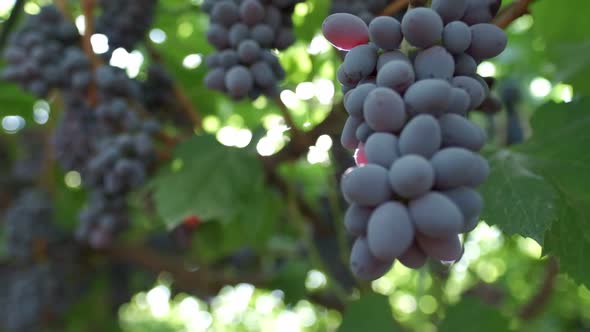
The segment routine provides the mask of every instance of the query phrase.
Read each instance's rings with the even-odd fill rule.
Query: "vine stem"
[[[380,14],[380,16],[390,16],[400,11],[408,6],[410,2],[410,0],[395,0],[385,7],[385,8]]]
[[[190,121],[194,129],[202,129],[202,118],[201,114],[197,108],[193,104],[188,96],[185,92],[176,81],[177,80],[173,80],[173,91],[175,96],[177,100],[181,105],[180,109],[184,114],[186,118]],[[150,58],[159,64],[164,65],[164,61],[162,55],[158,51],[149,41],[145,41],[145,46]]]
[[[503,29],[507,28],[509,25],[517,19],[526,14],[529,13],[529,6],[536,0],[520,0],[514,2],[502,10],[493,21],[494,24]]]

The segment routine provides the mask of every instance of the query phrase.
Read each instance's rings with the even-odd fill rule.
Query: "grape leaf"
[[[343,315],[343,321],[338,332],[378,331],[395,331],[396,326],[392,314],[391,307],[389,303],[388,297],[380,294],[373,293],[369,293],[363,295],[360,299],[349,304]]]
[[[493,307],[483,303],[479,300],[471,297],[464,297],[460,303],[448,309],[446,316],[439,329],[440,332],[459,332],[463,331],[494,332],[501,332],[509,330],[509,323],[507,319],[501,315],[499,311]]]
[[[256,157],[244,150],[222,146],[212,136],[196,136],[178,146],[174,153],[174,157],[170,166],[160,171],[152,183],[157,211],[169,227],[173,227],[180,223],[184,217],[195,214],[205,221],[213,219],[229,221],[240,213],[240,208],[245,206],[239,202],[252,202],[252,197],[260,196],[251,194],[264,185],[262,168]]]
[[[497,225],[509,234],[519,234],[526,237],[531,237],[544,244],[544,252],[553,254],[559,259],[562,271],[567,273],[579,283],[590,285],[590,269],[585,262],[586,254],[590,249],[590,158],[590,154],[586,151],[590,140],[590,99],[583,99],[578,101],[566,104],[549,103],[541,107],[536,113],[532,121],[535,132],[530,140],[519,146],[499,153],[491,159],[492,175],[482,191],[486,200],[486,206],[483,216],[487,223]]]

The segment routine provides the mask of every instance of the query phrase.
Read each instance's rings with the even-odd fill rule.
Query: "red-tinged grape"
[[[367,227],[367,240],[370,251],[374,256],[380,260],[387,261],[392,261],[405,252],[413,242],[414,238],[414,227],[405,206],[396,202],[386,202],[375,209],[371,215]]]
[[[425,194],[431,189],[434,184],[434,171],[428,160],[421,156],[417,155],[406,155],[396,160],[391,167],[389,171],[389,182],[394,192],[395,193],[404,198],[412,199]]]
[[[359,141],[356,137],[356,132],[358,128],[362,123],[362,119],[354,117],[349,117],[345,123],[341,136],[341,142],[342,146],[349,150],[353,150],[359,145]]]
[[[348,96],[344,102],[344,106],[349,115],[361,118],[363,115],[363,105],[367,96],[370,92],[376,88],[376,85],[371,83],[366,83],[359,85],[348,93]]]
[[[399,47],[403,39],[400,22],[395,18],[387,16],[381,16],[372,20],[369,25],[369,33],[371,41],[375,43],[380,48],[384,50],[395,50]]]
[[[478,151],[485,145],[487,137],[483,129],[466,118],[456,114],[445,114],[439,118],[439,123],[442,135],[442,147],[461,147],[473,151]]]
[[[408,268],[414,269],[418,269],[425,265],[426,261],[427,261],[428,257],[418,245],[415,240],[406,251],[400,256],[399,255],[398,261],[403,265]]]
[[[442,190],[455,188],[465,186],[475,186],[474,184],[482,182],[489,172],[489,167],[480,160],[478,155],[464,148],[453,147],[449,148],[445,148],[437,152],[430,160],[435,171],[435,187]]]
[[[351,204],[348,208],[345,214],[344,220],[344,224],[347,231],[351,234],[355,236],[365,236],[367,229],[367,225],[371,216],[373,209],[360,206],[355,204]]]
[[[361,142],[362,143],[359,143],[358,147],[355,151],[354,157],[356,165],[360,166],[364,165],[368,163],[368,159],[366,153],[365,145]]]
[[[366,44],[369,42],[369,30],[367,24],[360,18],[354,15],[346,13],[338,13],[328,16],[324,21],[322,27],[322,31],[327,40],[333,45],[342,50],[349,50],[359,45]]]
[[[402,155],[413,154],[420,155],[426,158],[429,158],[439,150],[442,142],[442,138],[439,124],[435,118],[429,115],[423,114],[415,117],[409,121],[402,131],[399,140],[399,150]]]
[[[423,48],[427,48],[437,43],[442,38],[443,22],[440,16],[432,9],[423,7],[419,7],[407,11],[402,20],[401,25],[403,35],[410,44],[416,47]]]
[[[413,84],[408,88],[404,96],[404,98],[409,114],[415,114],[426,113],[436,115],[443,112],[448,107],[450,100],[451,86],[447,81],[439,79],[424,79]]]
[[[395,135],[388,133],[374,133],[368,138],[364,147],[368,163],[376,164],[389,169],[396,159],[399,158],[398,144],[398,140]]]
[[[348,201],[364,206],[376,206],[390,199],[392,194],[390,187],[387,180],[387,169],[377,165],[368,164],[364,166],[354,168],[343,176],[341,183],[341,187],[343,194]]]
[[[415,75],[414,70],[409,62],[397,60],[393,60],[386,63],[378,72],[376,81],[378,86],[392,89],[402,94],[408,87],[412,86],[415,81]]]
[[[378,279],[388,272],[393,264],[393,261],[384,262],[379,260],[372,255],[369,249],[367,239],[363,237],[356,238],[356,240],[352,248],[350,258],[350,264],[351,270],[356,277],[365,281],[370,281]]]
[[[478,107],[484,100],[486,95],[485,89],[479,81],[472,77],[466,76],[455,76],[452,81],[453,86],[460,88],[466,91],[470,96],[471,103],[470,105],[470,109],[474,109]]]
[[[454,87],[451,89],[450,100],[447,110],[443,113],[448,114],[446,113],[458,114],[463,116],[467,115],[470,106],[471,100],[469,95],[464,89]]]
[[[420,248],[430,257],[437,260],[446,262],[457,261],[463,256],[463,248],[458,235],[452,235],[442,238],[434,238],[421,234],[416,234],[416,240]]]
[[[419,52],[414,60],[414,67],[417,80],[430,79],[441,79],[449,81],[452,79],[455,68],[455,62],[453,57],[444,47],[438,46],[434,46]]]
[[[443,45],[450,53],[455,54],[459,54],[464,52],[468,49],[471,44],[472,40],[472,35],[469,26],[464,23],[460,21],[453,21],[446,25],[443,31]]]
[[[497,56],[503,52],[507,44],[507,37],[505,31],[493,24],[483,23],[479,24],[471,25],[472,41],[470,46],[467,50],[467,53],[479,60],[492,58]]]
[[[417,230],[421,233],[433,237],[442,237],[449,236],[460,233],[464,224],[462,214],[458,207],[447,197],[437,192],[430,192],[409,202],[409,210],[412,221],[413,220]]]
[[[433,0],[431,5],[432,9],[438,13],[445,23],[459,20],[464,14],[467,7],[467,0]]]
[[[380,88],[373,89],[367,96],[364,102],[363,109],[364,119],[371,129],[380,132],[397,132],[402,128],[405,123],[406,119],[405,107],[404,102],[397,92],[387,88],[379,87]]]
[[[484,204],[482,196],[474,189],[467,187],[458,188],[440,192],[456,204],[460,211],[461,211],[464,218],[464,226],[462,232],[464,233],[472,230],[479,220],[479,216],[483,208],[483,204]]]

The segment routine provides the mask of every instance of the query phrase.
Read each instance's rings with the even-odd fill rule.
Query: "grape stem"
[[[553,292],[556,280],[559,273],[559,265],[556,258],[551,256],[547,262],[545,276],[543,281],[540,287],[533,297],[531,297],[527,303],[520,309],[519,317],[524,320],[531,320],[538,316],[549,301]]]
[[[194,129],[202,129],[202,118],[201,114],[197,108],[195,107],[186,93],[175,80],[172,80],[173,84],[173,91],[175,96],[177,100],[181,105],[180,109],[184,114],[186,118],[190,121]],[[164,62],[162,55],[158,51],[149,41],[145,41],[144,43],[147,51],[151,59],[161,65],[165,67]]]
[[[379,14],[382,16],[390,16],[402,10],[408,6],[410,2],[410,0],[394,0]]]
[[[520,0],[512,3],[503,9],[502,10],[493,21],[494,24],[503,29],[507,28],[514,21],[524,15],[529,13],[529,6],[536,0]]]

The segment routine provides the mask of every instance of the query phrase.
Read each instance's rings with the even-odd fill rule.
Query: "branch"
[[[545,276],[542,284],[535,295],[523,306],[519,313],[519,317],[524,320],[532,320],[539,314],[540,314],[545,306],[549,301],[553,292],[557,276],[559,272],[559,266],[557,261],[554,257],[550,257],[547,263]]]
[[[180,109],[187,118],[191,123],[194,129],[198,129],[202,128],[202,118],[201,114],[198,110],[193,104],[190,99],[182,88],[173,79],[173,91],[177,100],[181,105]],[[149,55],[152,60],[162,65],[164,65],[163,57],[153,45],[147,40],[144,44]]]
[[[529,9],[530,5],[535,1],[533,0],[518,0],[503,9],[497,16],[492,23],[503,29],[507,28],[510,24],[520,17],[524,15],[529,13]]]
[[[389,4],[380,14],[380,16],[390,16],[402,10],[408,6],[410,2],[410,0],[395,0]]]
[[[12,9],[9,17],[3,24],[3,28],[0,34],[0,49],[3,49],[6,42],[11,31],[15,24],[18,20],[19,15],[22,13],[25,2],[24,0],[17,0],[14,5]]]

